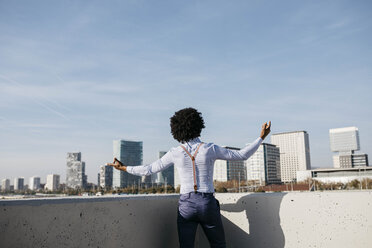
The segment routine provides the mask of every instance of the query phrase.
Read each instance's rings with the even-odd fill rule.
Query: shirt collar
[[[198,137],[196,138],[195,138],[189,141],[185,142],[184,142],[181,144],[187,145],[191,146],[190,147],[195,144],[201,143],[201,141],[199,137]]]

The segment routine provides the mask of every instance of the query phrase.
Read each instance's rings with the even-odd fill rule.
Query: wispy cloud
[[[324,28],[329,29],[336,29],[343,28],[349,25],[350,21],[350,19],[341,19],[343,20],[339,20],[331,23],[325,26],[327,27]]]
[[[56,110],[52,105],[57,105],[56,103],[50,100],[40,96],[36,97],[30,94],[27,90],[21,83],[11,79],[5,76],[0,74],[0,78],[14,85],[19,89],[17,90],[24,92],[25,97],[29,98],[31,100],[39,105],[46,110],[58,116],[63,118],[63,119],[67,120],[69,119],[65,114],[60,111]]]

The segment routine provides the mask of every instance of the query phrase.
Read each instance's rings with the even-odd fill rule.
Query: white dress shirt
[[[214,193],[213,179],[214,163],[216,159],[233,161],[234,160],[247,160],[258,148],[262,142],[262,138],[257,138],[254,142],[246,146],[239,151],[231,150],[221,147],[212,143],[203,143],[200,147],[195,159],[197,190],[199,192]],[[147,176],[161,171],[172,165],[176,166],[179,175],[181,187],[180,192],[182,194],[192,192],[194,191],[193,167],[191,157],[179,146],[171,149],[161,158],[151,164],[138,166],[128,166],[127,171],[128,173],[139,176]],[[196,138],[183,144],[191,155],[194,155],[196,149],[201,142],[199,138]]]

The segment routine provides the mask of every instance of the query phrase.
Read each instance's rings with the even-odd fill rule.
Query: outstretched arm
[[[165,169],[172,165],[173,165],[173,161],[171,151],[170,151],[164,155],[161,159],[159,159],[152,163],[147,165],[133,166],[127,166],[123,165],[120,161],[115,158],[114,159],[114,163],[109,163],[106,165],[109,165],[115,167],[116,169],[126,171],[131,174],[139,176],[147,176],[156,173]]]
[[[254,154],[259,147],[262,142],[270,132],[271,125],[271,121],[270,120],[269,124],[265,123],[262,126],[260,137],[255,140],[254,142],[238,151],[227,149],[216,145],[215,144],[213,148],[215,152],[216,158],[216,159],[229,160],[245,160],[247,159]]]

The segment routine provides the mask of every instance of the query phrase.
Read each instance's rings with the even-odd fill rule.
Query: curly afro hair
[[[200,136],[202,129],[205,128],[204,121],[202,117],[200,112],[195,109],[190,107],[191,108],[185,108],[178,111],[173,115],[170,119],[171,132],[174,138],[175,139],[180,142],[186,142],[191,140]]]

